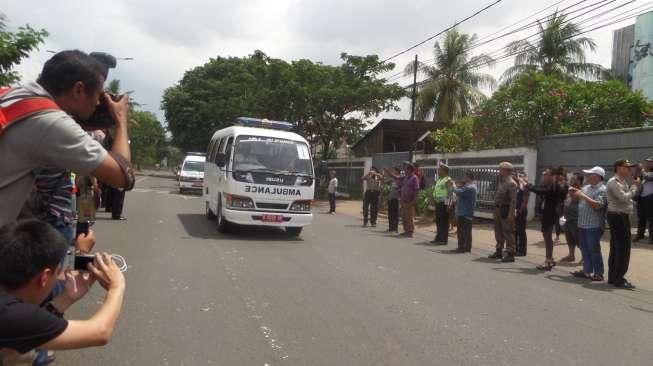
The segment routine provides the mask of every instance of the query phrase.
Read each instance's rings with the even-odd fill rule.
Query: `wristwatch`
[[[49,302],[44,306],[45,310],[58,317],[63,318],[64,314],[57,309],[51,302]]]

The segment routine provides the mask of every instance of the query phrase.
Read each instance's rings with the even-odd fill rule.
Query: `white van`
[[[293,128],[291,123],[240,117],[236,125],[215,132],[208,147],[203,192],[207,219],[216,219],[219,232],[225,232],[231,224],[284,227],[289,235],[298,236],[304,227],[312,222],[311,206],[314,196],[314,172],[308,142],[298,134],[287,131]]]
[[[178,180],[179,184],[179,192],[183,193],[186,191],[192,190],[200,192],[202,189],[202,182],[204,178],[205,170],[205,164],[206,158],[204,153],[188,153],[184,160],[179,172],[179,176]]]

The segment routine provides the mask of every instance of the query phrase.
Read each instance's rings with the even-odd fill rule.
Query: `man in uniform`
[[[437,173],[437,178],[434,190],[434,196],[436,207],[436,234],[435,239],[430,243],[437,245],[447,245],[448,241],[449,227],[449,213],[448,211],[451,200],[451,196],[453,189],[453,181],[449,175],[449,167],[444,164],[440,164]]]
[[[499,175],[500,175],[495,197],[495,205],[493,213],[494,223],[494,229],[496,241],[496,251],[488,258],[495,259],[501,259],[502,262],[514,262],[515,246],[515,238],[514,234],[515,220],[515,213],[517,190],[517,183],[513,180],[512,175],[514,168],[512,164],[508,162],[502,162],[499,166],[500,170]],[[503,250],[505,242],[505,251]]]

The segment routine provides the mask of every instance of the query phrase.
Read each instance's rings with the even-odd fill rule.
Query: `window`
[[[213,153],[215,145],[216,139],[212,139],[210,143],[209,144],[206,155],[208,159],[208,161],[212,161],[211,157],[213,156]]]
[[[232,150],[233,142],[233,137],[229,137],[229,138],[226,144],[225,151],[224,151],[227,157],[226,161],[229,162],[231,159]]]

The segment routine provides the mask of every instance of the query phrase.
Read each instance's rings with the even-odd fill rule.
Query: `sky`
[[[3,0],[0,10],[9,18],[9,27],[14,29],[25,24],[46,29],[50,34],[45,43],[17,67],[24,80],[36,79],[44,62],[52,55],[47,50],[79,49],[87,52],[104,51],[119,57],[131,57],[132,61],[119,61],[118,68],[111,71],[109,77],[121,80],[123,90],[134,90],[133,98],[165,122],[160,106],[163,91],[177,83],[188,69],[206,63],[210,58],[220,56],[246,56],[259,49],[272,57],[289,61],[304,58],[329,64],[338,64],[341,51],[351,54],[378,54],[382,59],[423,40],[493,2],[495,0],[414,0],[409,2],[396,0],[258,0],[225,1],[113,0],[109,2],[73,0],[45,1]],[[579,0],[503,0],[495,6],[459,26],[460,31],[486,36],[557,2],[560,9],[573,5]],[[587,34],[598,44],[596,52],[588,54],[588,60],[609,67],[612,44],[612,31],[635,21],[627,20]],[[387,75],[396,74],[417,55],[422,60],[432,59],[432,41],[394,60],[398,67]],[[475,49],[473,53],[498,51],[510,41],[532,35],[535,30],[531,29]],[[577,19],[592,24],[590,17],[630,1],[614,0],[602,8]],[[409,100],[401,100],[402,111],[386,113],[379,117],[409,118]],[[507,60],[483,71],[499,77],[513,60]],[[605,15],[604,19],[637,6],[646,9],[647,1],[640,0]],[[607,0],[587,0],[575,9]],[[410,78],[398,78],[401,85],[410,84]],[[538,16],[542,17],[556,8],[552,8]]]

